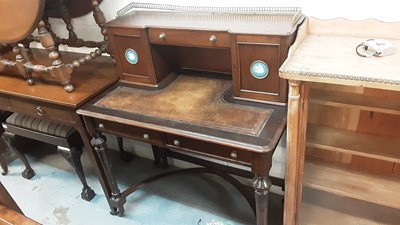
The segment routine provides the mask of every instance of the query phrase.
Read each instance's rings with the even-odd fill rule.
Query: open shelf
[[[307,128],[307,139],[306,146],[319,148],[322,149],[346,153],[377,159],[400,163],[400,138],[379,137],[379,136],[358,133],[353,131],[349,131],[341,129],[337,129],[324,126],[313,125],[309,124]]]
[[[399,224],[400,218],[400,210],[379,205],[350,198],[335,195],[308,188],[303,188],[303,200],[300,209],[299,219],[300,225],[347,225],[395,225]]]
[[[364,96],[363,94],[332,91],[328,91],[319,89],[311,89],[310,94],[310,102],[313,103],[323,105],[341,107],[350,108],[354,108],[362,110],[372,111],[391,114],[400,115],[400,102],[396,99],[390,98],[386,98],[370,96]]]
[[[390,177],[384,177],[376,176],[347,169],[342,166],[341,167],[326,163],[318,163],[311,161],[305,161],[303,186],[309,187],[342,196],[345,196],[394,208],[400,209],[400,180]]]

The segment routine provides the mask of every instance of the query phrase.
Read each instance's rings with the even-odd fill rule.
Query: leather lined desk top
[[[272,112],[269,110],[249,106],[245,106],[224,102],[222,98],[224,93],[230,88],[230,81],[222,79],[205,79],[201,77],[191,76],[180,76],[174,82],[164,89],[152,91],[154,90],[133,89],[128,87],[119,87],[111,92],[110,94],[96,103],[96,106],[138,114],[145,114],[154,117],[158,117],[173,121],[196,124],[202,126],[207,126],[220,129],[254,136],[259,135],[262,127]]]
[[[165,88],[156,90],[117,84],[81,108],[78,113],[87,116],[140,127],[198,139],[212,140],[216,143],[221,143],[253,151],[263,152],[273,150],[277,141],[276,135],[280,136],[285,128],[286,120],[286,107],[253,103],[236,102],[230,99],[231,80],[199,76],[181,75]]]

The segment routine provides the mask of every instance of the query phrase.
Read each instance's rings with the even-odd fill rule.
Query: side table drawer
[[[252,153],[248,151],[235,149],[236,148],[221,145],[202,141],[189,138],[182,137],[174,135],[167,135],[167,146],[181,149],[186,150],[190,152],[196,152],[205,155],[220,159],[227,161],[241,162],[247,164],[251,163]]]
[[[11,99],[4,96],[1,96],[0,94],[0,109],[6,110],[10,110],[11,111],[10,109],[13,107],[11,106],[12,104],[10,100]]]
[[[162,145],[163,144],[165,139],[163,134],[159,132],[143,128],[136,127],[123,124],[104,120],[96,119],[94,121],[94,125],[95,129],[99,130],[99,131],[113,134],[129,138],[136,140],[154,144]]]
[[[218,31],[207,31],[181,30],[157,28],[149,28],[148,32],[150,43],[155,44],[171,45],[201,47],[206,47],[229,48],[230,46],[230,37],[228,32]]]
[[[41,117],[45,119],[51,119],[65,122],[69,122],[74,121],[73,114],[72,116],[73,111],[66,108],[53,107],[49,105],[30,103],[23,101],[15,99],[10,99],[11,105],[11,111],[17,112],[28,115]]]

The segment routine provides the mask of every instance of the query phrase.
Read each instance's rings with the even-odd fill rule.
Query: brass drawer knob
[[[159,39],[164,40],[166,38],[166,34],[163,32],[159,34]]]
[[[179,146],[180,144],[179,140],[174,140],[173,142],[175,146]]]
[[[102,129],[104,128],[104,124],[100,123],[99,122],[98,126],[101,130]]]
[[[215,35],[211,35],[209,39],[210,42],[215,43],[217,38]]]
[[[147,134],[143,134],[143,138],[147,140],[149,139],[149,135]]]
[[[39,105],[36,109],[36,111],[37,115],[42,116],[44,115],[44,111],[43,110]]]
[[[232,157],[230,158],[236,159],[238,156],[236,151],[232,151],[230,155]]]

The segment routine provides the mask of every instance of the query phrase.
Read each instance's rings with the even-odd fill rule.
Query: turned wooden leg
[[[269,181],[269,177],[259,176],[256,174],[253,180],[253,187],[255,192],[256,212],[257,221],[257,225],[267,225],[268,223],[268,197],[269,191],[272,185],[270,179]]]
[[[272,159],[273,151],[263,153],[253,153],[252,160],[252,171],[254,175],[253,182],[252,182],[255,194],[256,211],[256,215],[257,225],[268,225],[268,197],[269,191],[272,185],[269,176],[269,172],[272,166]]]
[[[162,148],[154,145],[152,145],[152,149],[154,157],[154,165],[161,165],[162,168],[167,168],[169,164],[168,163],[168,159],[166,153],[167,149]]]
[[[117,140],[120,153],[120,157],[122,161],[127,162],[131,161],[133,158],[133,154],[130,152],[125,151],[123,145],[123,138],[119,136],[117,136]]]
[[[71,75],[73,71],[72,67],[63,63],[59,53],[56,49],[56,45],[54,40],[52,36],[48,31],[45,26],[44,20],[39,22],[38,33],[39,39],[42,45],[49,53],[49,58],[52,62],[51,68],[48,72],[60,82],[64,86],[64,90],[68,93],[74,91],[74,86],[70,83]]]
[[[119,189],[116,181],[112,173],[111,168],[111,164],[108,158],[106,150],[107,147],[106,142],[106,137],[100,134],[96,134],[96,136],[92,138],[91,143],[100,160],[102,166],[111,190],[111,196],[108,200],[111,210],[111,215],[117,215],[121,216],[125,213],[124,206],[126,200],[126,196],[122,195]]]
[[[24,154],[15,147],[14,138],[13,136],[11,139],[11,143],[7,142],[7,141],[5,142],[8,146],[17,156],[24,164],[26,168],[22,173],[22,176],[26,179],[31,179],[35,174],[29,163]]]
[[[83,169],[82,165],[81,160],[82,151],[75,147],[67,148],[59,146],[57,146],[57,150],[68,162],[75,170],[75,171],[79,178],[83,186],[81,196],[81,198],[87,201],[89,201],[95,196],[95,192],[88,186]]]

